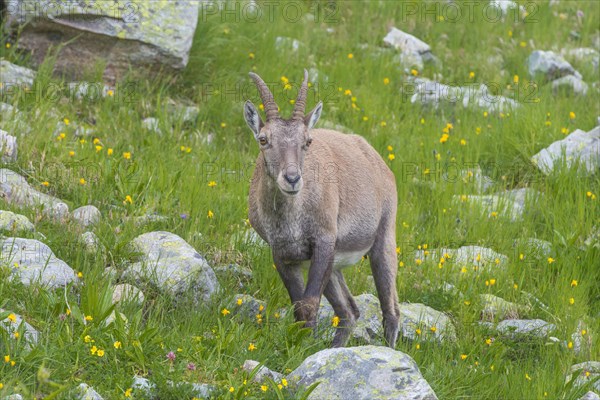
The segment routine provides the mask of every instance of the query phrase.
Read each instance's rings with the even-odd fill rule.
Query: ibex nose
[[[291,176],[287,174],[285,174],[284,177],[287,182],[293,185],[299,181],[300,177],[300,175],[296,174]]]

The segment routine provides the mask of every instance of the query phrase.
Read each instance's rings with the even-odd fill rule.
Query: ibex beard
[[[362,137],[323,129],[313,129],[321,114],[323,105],[320,101],[313,110],[305,116],[305,109],[308,86],[308,75],[306,70],[291,119],[281,119],[272,93],[258,75],[250,73],[263,102],[266,118],[264,123],[255,106],[249,100],[245,103],[244,116],[260,148],[249,192],[249,219],[256,232],[270,245],[275,265],[294,306],[294,314],[297,321],[305,321],[306,326],[315,327],[321,296],[325,295],[340,320],[331,347],[340,347],[345,345],[360,314],[358,308],[341,272],[341,268],[357,263],[363,255],[368,255],[383,315],[384,336],[388,345],[393,348],[397,340],[399,313],[398,298],[396,286],[397,262],[395,231],[396,227],[397,193],[394,175],[380,156]],[[334,175],[305,179],[310,171],[317,171],[327,165],[334,166]],[[307,282],[305,286],[301,268],[309,263]]]

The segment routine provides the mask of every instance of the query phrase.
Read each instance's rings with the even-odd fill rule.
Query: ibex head
[[[245,119],[259,145],[265,161],[268,175],[276,182],[279,188],[284,194],[293,196],[298,194],[303,186],[303,169],[304,159],[312,141],[310,131],[319,119],[322,109],[322,101],[305,117],[305,110],[308,85],[308,73],[305,69],[303,82],[299,91],[292,117],[286,121],[279,116],[278,107],[271,92],[263,80],[257,75],[253,73],[249,74],[257,86],[266,114],[266,123],[262,120],[257,109],[252,102],[246,101],[244,109]]]

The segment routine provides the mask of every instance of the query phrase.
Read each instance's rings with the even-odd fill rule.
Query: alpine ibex
[[[305,109],[308,86],[308,74],[306,70],[291,119],[281,119],[273,95],[263,80],[255,73],[249,73],[258,89],[267,116],[264,123],[252,101],[245,102],[244,116],[260,148],[249,192],[249,221],[260,236],[270,245],[275,265],[294,305],[294,313],[297,321],[305,321],[307,327],[315,327],[320,298],[324,294],[340,319],[332,347],[344,346],[359,316],[359,311],[340,269],[358,262],[365,253],[369,256],[374,279],[381,305],[385,338],[389,347],[394,347],[398,333],[399,308],[396,286],[397,262],[395,235],[397,200],[395,177],[380,156],[362,137],[324,129],[313,129],[321,114],[322,101],[305,117]],[[301,268],[310,263],[306,288]]]

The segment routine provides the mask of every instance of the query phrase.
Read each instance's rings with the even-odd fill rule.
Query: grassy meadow
[[[493,22],[483,17],[480,5],[468,19],[462,1],[463,17],[453,24],[441,10],[445,2],[410,2],[419,8],[438,6],[438,15],[407,15],[404,1],[339,1],[334,9],[328,2],[293,2],[303,17],[297,21],[282,12],[285,3],[278,3],[272,16],[256,21],[241,14],[201,13],[187,68],[179,75],[144,79],[133,73],[109,97],[78,100],[68,95],[51,96],[49,89],[65,83],[51,74],[52,58],[40,67],[34,89],[1,99],[22,111],[31,133],[10,132],[19,138],[18,164],[5,166],[25,176],[30,184],[69,203],[70,210],[89,203],[99,208],[104,216],[94,229],[106,250],[92,256],[78,243],[81,228],[41,217],[37,211],[1,203],[1,208],[28,216],[57,256],[83,275],[83,286],[53,292],[8,281],[8,270],[0,267],[0,308],[20,314],[40,332],[40,343],[28,352],[22,342],[0,330],[0,397],[19,392],[26,398],[69,398],[69,390],[85,381],[107,399],[144,398],[144,394],[130,390],[134,374],[145,376],[156,384],[159,399],[193,398],[188,389],[171,387],[166,381],[214,384],[216,398],[300,398],[302,394],[272,385],[253,384],[241,367],[245,359],[254,359],[281,373],[292,371],[308,356],[330,345],[295,325],[291,313],[278,318],[278,309],[290,306],[288,295],[274,268],[269,248],[246,241],[248,185],[259,148],[241,115],[245,99],[261,104],[247,73],[252,70],[274,85],[274,94],[283,115],[289,115],[303,68],[318,68],[319,76],[308,99],[307,111],[322,99],[325,105],[318,127],[327,122],[342,125],[362,136],[382,155],[396,176],[398,195],[397,241],[400,261],[397,281],[400,301],[423,303],[449,315],[457,328],[458,342],[445,343],[399,340],[396,349],[411,355],[440,399],[577,399],[590,389],[564,383],[571,364],[600,359],[600,249],[581,246],[600,221],[600,179],[564,169],[547,178],[529,160],[531,156],[576,129],[592,130],[600,114],[597,71],[590,65],[573,63],[590,85],[588,96],[553,95],[550,85],[531,86],[526,61],[532,51],[593,46],[593,36],[598,34],[599,4],[591,1],[563,1],[551,8],[544,0],[528,3],[531,16]],[[253,271],[242,289],[236,276],[219,277],[224,292],[208,304],[194,305],[191,295],[176,302],[156,287],[140,285],[146,297],[143,308],[129,303],[116,306],[129,320],[129,328],[118,322],[105,327],[104,321],[112,311],[111,294],[116,281],[106,275],[107,266],[122,272],[133,256],[127,245],[136,235],[160,229],[178,234],[206,257],[212,267],[236,263]],[[568,344],[572,334],[585,325],[585,343],[578,355],[570,346],[545,340],[514,340],[496,335],[480,324],[480,295],[487,292],[519,304],[531,304],[529,294],[540,300],[519,316],[542,319],[557,325],[553,335]],[[455,85],[492,82],[501,93],[522,103],[518,110],[502,114],[460,104],[433,110],[411,103],[406,91],[413,74]],[[476,166],[494,180],[489,193],[528,187],[543,193],[519,220],[488,213],[452,197],[477,193],[472,182],[448,178],[456,171]],[[456,272],[461,267],[415,262],[416,248],[460,247],[466,244],[488,247],[509,257],[507,268],[486,272]],[[393,50],[377,51],[392,25],[427,42],[441,63],[410,72],[400,68]],[[249,294],[268,303],[261,320],[245,320],[224,311],[235,293]],[[365,260],[344,272],[352,294],[375,293],[368,280],[369,262]],[[185,122],[166,110],[167,99],[198,104],[201,113],[194,122]],[[514,245],[520,239],[537,238],[552,243],[551,257],[540,258]],[[19,53],[15,36],[3,36],[0,57],[28,67],[28,57]],[[297,50],[275,47],[276,37],[291,37],[301,42]],[[155,213],[167,218],[140,226],[131,218]],[[142,119],[157,117],[162,134],[143,129]],[[83,140],[75,135],[76,125],[92,128],[94,133]],[[89,70],[88,82],[101,82],[101,65]],[[462,294],[444,290],[445,281]],[[81,317],[89,315],[94,319],[84,324]],[[91,354],[92,345],[104,352]],[[66,316],[67,302],[74,311]],[[286,79],[295,85],[285,90]]]

